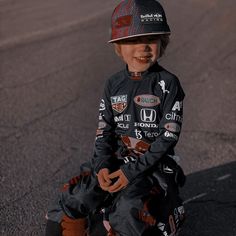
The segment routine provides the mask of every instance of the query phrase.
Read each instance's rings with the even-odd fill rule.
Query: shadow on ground
[[[185,201],[185,207],[187,215],[185,226],[180,236],[236,236],[236,187],[236,162],[232,162],[225,165],[188,175],[187,182],[182,192],[182,195]]]

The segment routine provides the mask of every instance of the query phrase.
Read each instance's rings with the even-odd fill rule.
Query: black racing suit
[[[166,197],[168,190],[166,186],[173,185],[163,172],[160,163],[165,163],[169,156],[174,154],[174,148],[179,138],[181,128],[182,120],[184,92],[177,77],[167,71],[156,63],[148,71],[135,75],[131,73],[126,69],[113,75],[106,83],[99,109],[99,119],[98,128],[96,136],[94,155],[91,160],[91,175],[80,175],[77,182],[69,185],[69,189],[61,193],[55,205],[52,206],[48,213],[49,219],[59,222],[62,212],[73,218],[84,217],[92,211],[103,206],[104,200],[110,197],[109,193],[102,190],[99,186],[96,176],[100,169],[107,168],[112,171],[121,169],[129,181],[128,186],[117,194],[113,195],[114,201],[109,214],[109,220],[112,228],[122,236],[138,236],[144,235],[147,231],[148,227],[152,227],[169,221],[170,209],[164,210],[168,212],[162,218],[158,218],[160,207],[159,205],[157,214],[153,203],[159,198],[154,193],[153,188],[160,186],[162,187],[157,191],[159,194],[162,189]],[[182,214],[177,212],[174,217],[176,218]],[[174,202],[179,205],[170,196],[169,201]],[[179,194],[172,187],[172,193]],[[143,216],[150,216],[148,220]],[[176,208],[176,211],[183,211]],[[148,206],[148,202],[153,202]],[[176,175],[173,180],[176,181]]]

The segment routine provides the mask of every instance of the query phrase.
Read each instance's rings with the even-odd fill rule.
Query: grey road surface
[[[110,17],[113,7],[119,2],[110,0],[98,1],[70,1],[54,0],[32,1],[0,0],[0,186],[1,190],[0,213],[0,236],[10,236],[43,235],[45,224],[44,216],[49,203],[55,196],[58,189],[71,176],[77,175],[80,164],[91,156],[97,121],[99,99],[106,78],[116,71],[122,69],[123,63],[114,54],[112,45],[108,45]],[[236,113],[235,104],[236,94],[235,71],[236,53],[235,49],[236,43],[235,19],[236,5],[234,0],[217,0],[163,1],[172,31],[171,43],[164,57],[160,63],[179,77],[186,93],[184,124],[182,135],[176,151],[181,157],[181,164],[189,178],[182,192],[184,197],[188,216],[182,235],[190,236],[232,236],[236,236],[235,211],[236,204],[235,181],[235,167]]]

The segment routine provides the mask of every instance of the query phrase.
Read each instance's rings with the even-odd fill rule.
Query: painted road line
[[[200,194],[195,196],[184,201],[183,204],[186,204],[190,202],[205,196],[208,194],[206,193],[202,193]]]

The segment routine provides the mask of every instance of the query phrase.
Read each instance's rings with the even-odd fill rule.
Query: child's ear
[[[115,43],[114,42],[114,46],[116,54],[120,57],[121,57],[121,46],[119,44]]]

